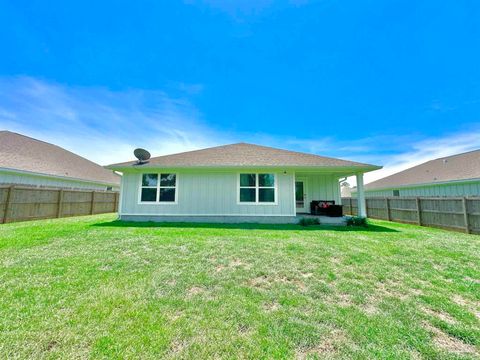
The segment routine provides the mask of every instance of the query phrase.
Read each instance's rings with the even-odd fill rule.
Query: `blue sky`
[[[434,157],[480,148],[480,2],[474,0],[412,1],[332,1],[205,0],[201,1],[48,1],[0,1],[0,129],[9,129],[56,143],[102,164],[128,160],[134,147],[145,147],[155,155],[232,142],[245,141],[384,165],[385,169],[366,178],[371,180]]]

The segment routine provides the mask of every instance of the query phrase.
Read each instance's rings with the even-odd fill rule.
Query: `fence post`
[[[117,212],[118,202],[118,195],[119,195],[118,193],[114,193],[114,205],[113,212]]]
[[[465,197],[462,198],[463,211],[465,226],[465,230],[468,235],[471,231],[470,230],[469,218],[468,215],[467,198]]]
[[[59,191],[57,207],[57,218],[60,218],[62,216],[63,198],[63,189],[60,189]]]
[[[420,202],[420,198],[418,197],[416,197],[416,201],[417,217],[417,222],[420,227],[422,224],[421,209]]]
[[[95,197],[95,191],[92,191],[91,202],[90,214],[93,215],[94,213]]]
[[[12,194],[14,190],[14,186],[12,184],[8,189],[6,201],[5,205],[3,218],[2,223],[6,223],[7,222],[10,208],[10,204],[12,196]]]
[[[387,221],[391,221],[390,208],[389,204],[389,200],[387,196],[385,199],[386,205],[386,211],[387,217]]]

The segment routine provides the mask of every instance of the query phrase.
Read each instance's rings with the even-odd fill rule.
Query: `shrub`
[[[298,224],[302,226],[320,225],[320,222],[318,218],[308,218],[304,217],[300,219]]]
[[[367,218],[358,216],[351,216],[353,217],[348,217],[346,221],[347,226],[358,226],[367,227],[368,225],[368,223]]]

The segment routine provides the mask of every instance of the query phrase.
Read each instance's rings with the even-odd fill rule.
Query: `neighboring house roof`
[[[133,161],[109,165],[108,168],[117,169],[132,167],[240,167],[257,167],[261,166],[272,167],[280,166],[303,167],[332,167],[357,168],[360,170],[374,170],[381,167],[372,165],[311,154],[278,149],[269,147],[243,143],[213,147],[205,149],[151,158],[147,163],[138,166],[137,161]]]
[[[365,190],[370,190],[385,189],[413,185],[442,183],[446,182],[476,179],[480,179],[480,150],[476,150],[470,152],[444,157],[429,161],[419,165],[370,183],[365,186]]]
[[[0,131],[0,169],[29,172],[57,177],[70,178],[77,180],[113,185],[117,185],[121,182],[119,176],[97,164],[58,146],[13,132],[7,131]]]

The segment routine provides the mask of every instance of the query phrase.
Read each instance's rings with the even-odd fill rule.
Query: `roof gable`
[[[93,162],[55,145],[19,134],[8,131],[0,131],[0,168],[39,173],[52,176],[57,176],[94,182],[98,182],[108,184],[120,184],[120,177],[112,172]]]
[[[257,145],[244,143],[234,144],[214,147],[198,150],[151,158],[146,164],[139,165],[134,161],[110,165],[109,168],[121,168],[137,166],[148,167],[246,167],[250,166],[254,167],[261,166],[271,167],[278,166],[307,167],[364,167],[380,168],[372,165],[345,160],[292,151]]]

